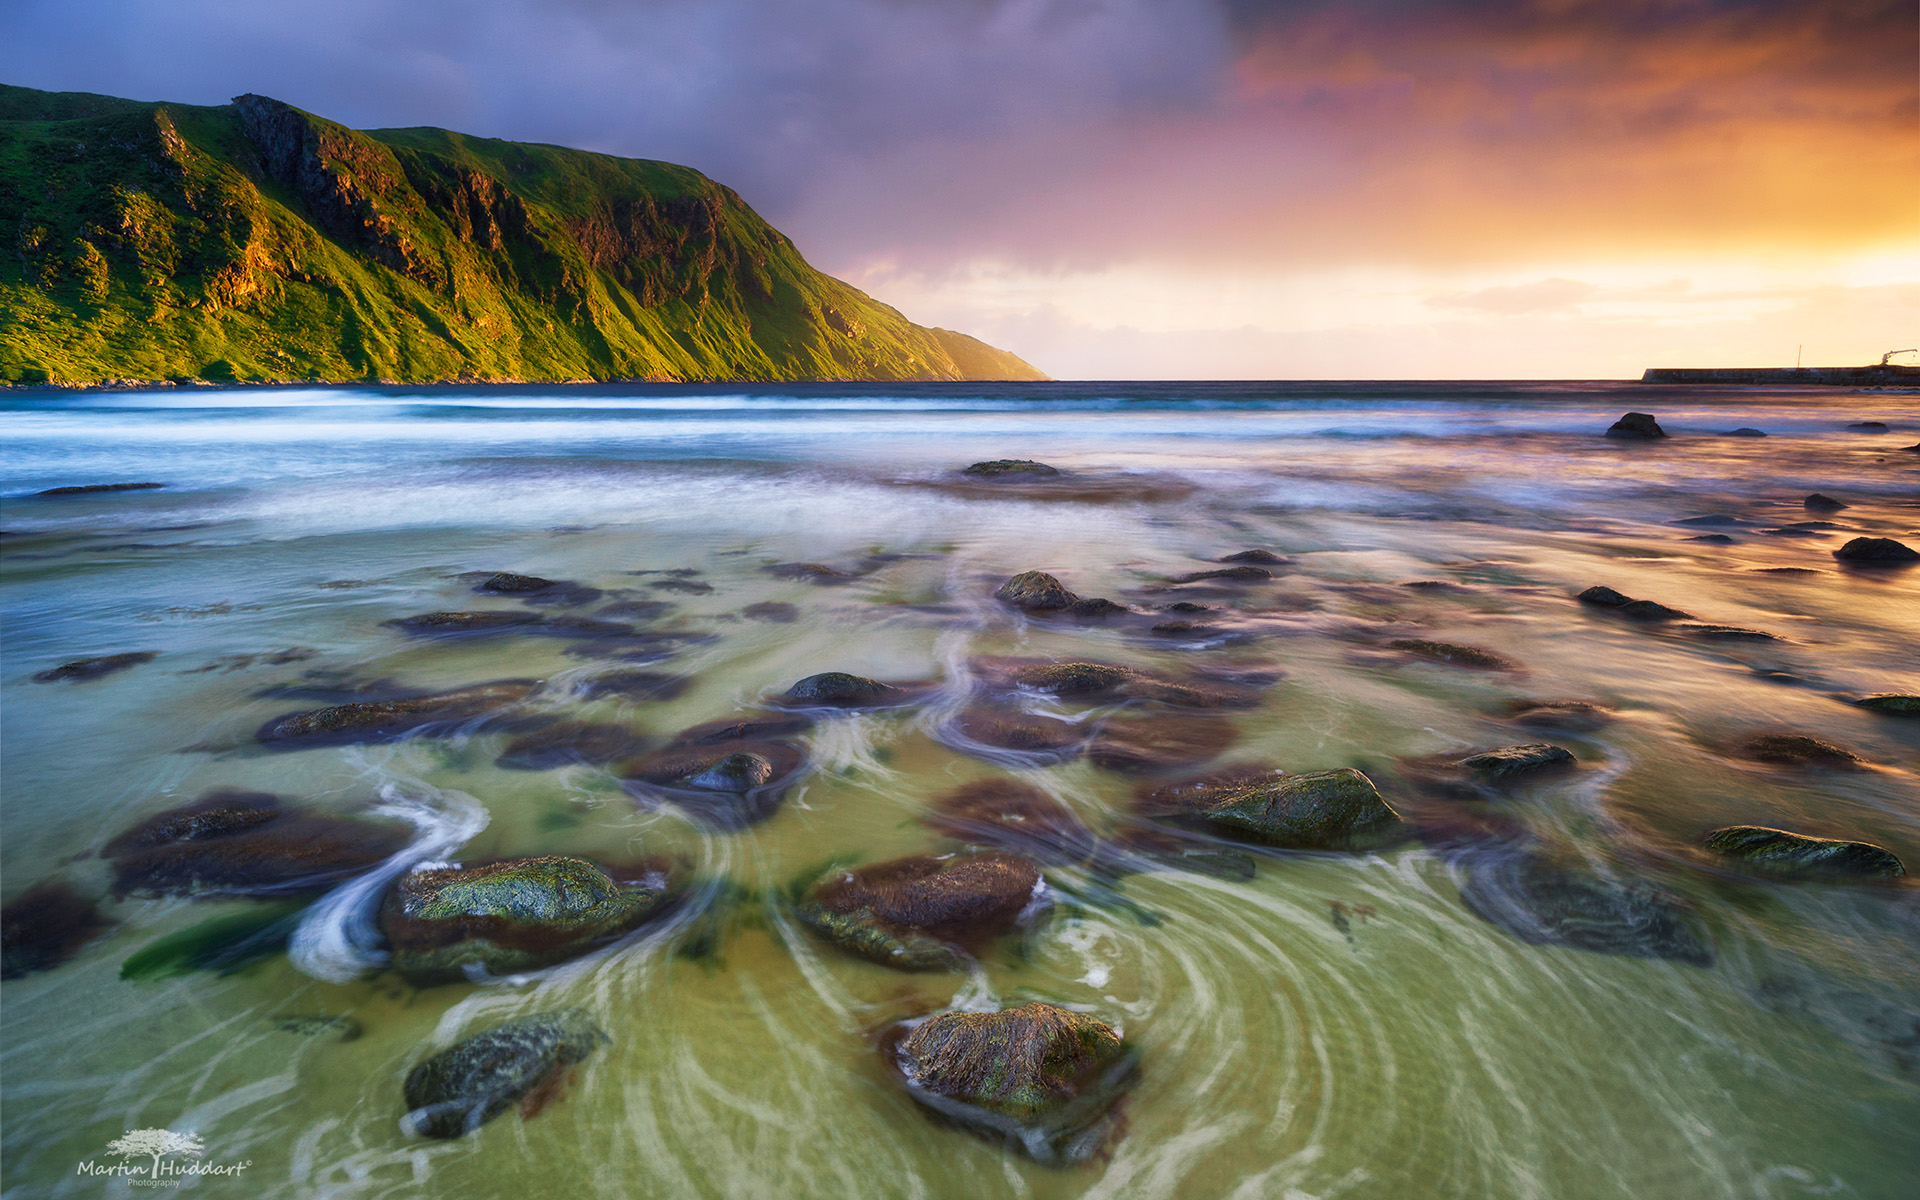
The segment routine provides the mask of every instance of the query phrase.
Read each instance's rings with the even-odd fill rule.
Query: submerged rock
[[[1262,566],[1242,565],[1194,572],[1170,578],[1169,583],[1186,584],[1212,581],[1226,583],[1248,583],[1269,582],[1274,579],[1273,573]]]
[[[1835,512],[1850,508],[1848,504],[1820,493],[1814,493],[1807,496],[1803,502],[1803,506],[1807,511],[1818,512]]]
[[[1885,693],[1864,696],[1851,702],[1856,706],[1885,715],[1920,717],[1920,695]]]
[[[1799,766],[1810,765],[1849,769],[1862,765],[1863,761],[1860,756],[1845,748],[1808,735],[1775,733],[1748,738],[1737,747],[1742,756],[1763,762]]]
[[[1742,427],[1727,432],[1724,436],[1741,437],[1764,437],[1768,436],[1766,432],[1752,427]]]
[[[1505,783],[1546,772],[1567,770],[1577,765],[1574,755],[1563,748],[1546,743],[1529,743],[1486,751],[1458,760],[1456,765],[1471,772],[1480,779],[1488,782]]]
[[[1387,642],[1387,646],[1433,661],[1471,669],[1509,671],[1521,670],[1520,664],[1500,654],[1479,647],[1422,639],[1398,639]]]
[[[473,1131],[509,1108],[553,1085],[567,1068],[584,1060],[609,1040],[581,1010],[568,1010],[519,1018],[462,1041],[413,1067],[402,1088],[409,1109],[404,1122],[413,1133],[434,1138],[454,1138]]]
[[[481,634],[517,628],[523,629],[542,624],[544,619],[537,614],[515,610],[485,611],[446,611],[425,613],[382,623],[412,634],[441,635]]]
[[[1044,663],[1019,665],[1006,672],[1004,678],[1009,685],[1059,696],[1087,697],[1118,696],[1125,684],[1137,677],[1140,673],[1130,668],[1100,663],[1071,662],[1067,663]]]
[[[946,1012],[906,1025],[883,1042],[883,1051],[914,1099],[943,1118],[1004,1142],[1042,1163],[1076,1163],[1097,1155],[1122,1126],[1112,1111],[1135,1071],[1134,1057],[1114,1028],[1090,1016],[1042,1002],[995,1012]]]
[[[1210,761],[1236,742],[1239,733],[1231,721],[1215,716],[1163,713],[1147,715],[1117,715],[1106,719],[1088,748],[1089,759],[1099,767],[1126,774],[1151,774],[1190,769]]]
[[[1762,631],[1741,627],[1707,623],[1685,623],[1678,626],[1679,631],[1690,636],[1713,641],[1737,641],[1776,642],[1781,640],[1778,636]]]
[[[799,609],[791,603],[779,602],[758,602],[744,607],[741,611],[743,616],[749,619],[766,622],[787,624],[795,622],[799,615]]]
[[[1052,477],[1062,474],[1057,468],[1034,460],[1022,460],[1003,459],[976,462],[963,469],[961,474],[977,478],[1034,477]]]
[[[1717,544],[1731,544],[1735,542],[1734,538],[1724,534],[1715,533],[1688,537],[1684,541]]]
[[[801,713],[769,713],[733,720],[720,720],[697,725],[681,731],[673,739],[673,745],[707,745],[732,741],[753,741],[779,738],[803,732],[814,727],[813,719]]]
[[[143,481],[135,482],[62,486],[40,491],[34,495],[50,497],[124,492],[126,491],[160,489],[168,485],[160,482]]]
[[[1607,609],[1631,619],[1647,621],[1660,621],[1692,618],[1690,614],[1650,600],[1633,599],[1613,589],[1602,586],[1593,586],[1580,593],[1577,598],[1582,604]]]
[[[1054,717],[982,704],[975,704],[962,711],[952,722],[951,728],[962,742],[1029,755],[1040,755],[1057,759],[1076,755],[1091,735],[1086,726]],[[966,749],[964,744],[955,748]]]
[[[40,683],[89,681],[151,661],[159,655],[153,651],[138,651],[71,661],[35,674],[33,680]]]
[[[1865,421],[1847,424],[1846,428],[1853,431],[1873,433],[1881,433],[1890,432],[1890,427],[1882,421]]]
[[[593,677],[585,686],[583,698],[591,700],[616,695],[631,700],[657,701],[674,699],[685,693],[693,681],[686,676],[639,670],[621,670],[609,672]]]
[[[1894,565],[1920,561],[1920,553],[1894,539],[1886,538],[1857,537],[1849,541],[1839,549],[1832,552],[1835,558],[1847,563],[1877,565]]]
[[[817,585],[830,586],[848,584],[861,577],[857,574],[819,563],[797,562],[783,562],[761,568],[766,572],[779,578],[803,580]]]
[[[1781,874],[1876,878],[1904,877],[1905,869],[1898,857],[1881,847],[1865,842],[1819,838],[1761,826],[1741,825],[1716,829],[1703,836],[1701,844],[1713,853],[1763,871]]]
[[[393,968],[411,982],[424,985],[531,971],[579,956],[632,929],[663,910],[679,891],[668,862],[660,859],[627,873],[634,878],[621,882],[593,862],[566,855],[506,859],[472,866],[416,870],[400,877],[387,894],[380,911],[380,926],[391,947]]]
[[[1658,424],[1654,416],[1646,413],[1628,412],[1607,429],[1605,437],[1628,440],[1641,440],[1660,439],[1668,436]]]
[[[1383,799],[1365,774],[1350,768],[1290,775],[1277,770],[1241,767],[1156,789],[1145,796],[1138,808],[1145,815],[1201,827],[1228,837],[1289,849],[1343,851],[1369,850],[1389,845],[1411,834],[1411,829]]]
[[[95,903],[64,883],[48,881],[37,884],[0,908],[0,979],[13,979],[60,965],[111,924],[98,911]]]
[[[618,771],[631,791],[643,797],[658,794],[712,828],[739,829],[769,817],[782,802],[791,783],[806,763],[802,748],[786,741],[719,739],[703,743],[674,745],[619,765]]]
[[[473,590],[478,593],[505,594],[516,594],[535,593],[569,585],[565,582],[507,572],[500,572],[489,575],[478,583]]]
[[[1611,719],[1611,710],[1602,705],[1582,700],[1513,700],[1508,703],[1509,719],[1516,724],[1527,726],[1582,731],[1598,728]]]
[[[1224,555],[1214,561],[1224,563],[1240,563],[1262,565],[1286,565],[1292,563],[1292,559],[1263,548],[1254,548]]]
[[[389,740],[433,725],[463,722],[525,699],[540,683],[533,680],[505,680],[432,694],[379,701],[354,702],[284,715],[262,724],[255,737],[263,745],[279,750],[355,742]]]
[[[811,885],[795,912],[804,924],[844,951],[901,970],[947,970],[961,968],[970,956],[990,940],[1012,931],[1043,892],[1040,874],[1031,861],[1001,851],[949,857],[910,856],[855,869],[832,870]]]
[[[1012,577],[994,593],[995,598],[1006,604],[1030,611],[1050,611],[1070,608],[1081,598],[1069,591],[1052,575],[1037,571],[1028,571]]]
[[[1030,785],[1008,778],[990,778],[969,783],[935,801],[926,821],[932,827],[958,840],[1005,850],[1042,863],[1059,864],[1084,861],[1094,850],[1096,840],[1091,830],[1062,802]]]
[[[161,813],[113,838],[101,851],[115,866],[115,893],[208,894],[263,896],[322,891],[376,866],[407,843],[408,835],[399,827],[286,810],[272,794],[216,790],[193,803]]]
[[[544,770],[576,764],[606,764],[637,753],[644,748],[645,739],[634,729],[618,724],[563,721],[519,736],[510,741],[495,761],[496,767],[518,770]]]
[[[1598,953],[1673,960],[1699,966],[1711,965],[1712,951],[1689,926],[1678,903],[1651,888],[1599,878],[1585,870],[1567,867],[1535,854],[1508,851],[1468,859],[1461,896],[1471,913],[1529,944],[1566,946]]]

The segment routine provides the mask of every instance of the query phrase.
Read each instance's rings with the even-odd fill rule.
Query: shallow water
[[[93,1195],[107,1184],[74,1173],[130,1128],[194,1131],[213,1162],[251,1161],[242,1178],[191,1182],[211,1195],[330,1196],[1908,1196],[1920,1161],[1920,893],[1913,887],[1764,882],[1713,869],[1690,846],[1707,828],[1745,822],[1873,841],[1920,865],[1920,725],[1845,704],[1862,693],[1920,690],[1920,570],[1842,570],[1829,552],[1856,534],[1920,540],[1919,399],[1911,394],[1553,385],[1252,385],[193,391],[5,401],[0,486],[5,897],[52,877],[104,897],[112,874],[96,852],[126,827],[220,787],[274,792],[314,812],[394,814],[419,831],[409,852],[310,910],[293,949],[237,970],[123,981],[120,963],[157,939],[254,900],[105,899],[112,927],[65,963],[0,990],[4,1196]],[[950,846],[922,822],[930,801],[969,780],[1013,773],[1059,798],[1100,834],[1120,827],[1138,780],[1090,764],[961,753],[947,725],[980,658],[1118,662],[1178,676],[1206,668],[1269,680],[1218,762],[1366,770],[1403,814],[1467,832],[1367,854],[1259,854],[1251,881],[1168,869],[1124,876],[1108,894],[1082,866],[1048,867],[1054,913],[962,974],[904,974],[838,954],[762,898],[828,858],[880,859]],[[606,767],[500,770],[507,733],[478,722],[447,736],[273,753],[252,739],[264,720],[326,702],[261,695],[271,687],[373,683],[424,691],[512,677],[545,681],[525,708],[669,733],[745,710],[823,670],[944,683],[923,705],[825,720],[806,736],[809,771],[770,819],[731,831],[631,797]],[[378,968],[380,951],[346,916],[412,862],[556,852],[612,861],[677,854],[733,902],[716,955],[689,955],[699,904],[585,958],[511,980],[416,989]],[[902,1016],[1039,998],[1095,1013],[1141,1052],[1124,1131],[1095,1162],[1048,1168],[927,1118],[882,1068],[875,1031]],[[1460,893],[1485,830],[1679,897],[1711,965],[1529,944],[1471,912]],[[507,1114],[454,1143],[405,1134],[400,1081],[428,1053],[516,1014],[582,1006],[611,1039],[537,1117]],[[575,581],[606,593],[571,616],[630,600],[671,603],[645,629],[705,633],[646,668],[690,678],[674,699],[582,698],[612,663],[555,637],[415,638],[382,622],[438,609],[527,609],[454,577],[498,569]],[[1187,597],[1221,609],[1214,632],[1156,636],[1146,618],[1080,623],[1022,617],[990,599],[1001,580],[1029,568],[1144,611]],[[1423,762],[1538,739],[1571,749],[1580,767],[1493,799],[1439,799],[1419,786]],[[1719,642],[1623,621],[1571,599],[1594,583],[1781,640]],[[1778,729],[1824,737],[1867,760],[1851,772],[1741,758],[1741,739]],[[1293,558],[1272,584],[1167,589],[1166,579],[1253,546]],[[1593,700],[1613,717],[1588,731],[1526,729],[1505,719],[1512,698]],[[997,456],[1043,459],[1071,473],[1059,485],[969,484],[954,469]],[[1470,671],[1391,650],[1404,637],[1468,643],[1516,660],[1519,671]],[[32,682],[63,661],[147,650],[154,660],[89,682]],[[1624,410],[1654,411],[1673,438],[1647,446],[1597,436]],[[286,1015],[351,1017],[361,1037],[281,1031]],[[766,570],[782,562],[826,563],[855,577],[826,587]],[[165,489],[46,498],[45,487],[150,480]],[[1801,508],[1816,489],[1852,506],[1831,516]],[[791,622],[742,615],[766,601],[794,605]],[[1112,711],[1032,701],[1094,724]]]

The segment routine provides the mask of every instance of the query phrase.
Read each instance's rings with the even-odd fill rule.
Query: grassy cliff
[[[1020,359],[962,334],[915,325],[891,307],[809,267],[792,244],[729,190],[688,167],[473,137],[432,128],[354,131],[263,96],[242,96],[223,108],[149,103],[0,86],[0,234],[13,252],[0,255],[0,380],[15,382],[362,380],[921,380],[1046,378]]]

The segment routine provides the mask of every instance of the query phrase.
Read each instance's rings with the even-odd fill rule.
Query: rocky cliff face
[[[563,380],[1044,379],[1018,358],[952,331],[928,329],[813,268],[733,192],[684,167],[419,129],[355,132],[267,97],[247,95],[217,109],[0,87],[0,234],[14,243],[0,261],[0,381],[86,383],[110,380]]]

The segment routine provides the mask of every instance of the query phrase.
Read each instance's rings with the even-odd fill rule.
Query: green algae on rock
[[[1865,842],[1820,838],[1762,826],[1740,825],[1714,829],[1702,837],[1701,844],[1712,853],[1760,871],[1779,874],[1834,877],[1895,878],[1907,874],[1899,858],[1882,847]]]
[[[151,981],[204,970],[226,976],[284,950],[307,907],[303,902],[260,905],[249,910],[215,917],[158,939],[125,959],[120,970],[120,979],[132,981]]]
[[[1892,693],[1883,693],[1863,696],[1851,702],[1856,706],[1878,714],[1911,717],[1920,716],[1920,695]]]
[[[522,1100],[539,1094],[539,1089],[557,1082],[562,1071],[584,1060],[609,1040],[583,1011],[571,1009],[519,1018],[463,1040],[411,1068],[402,1089],[407,1107],[405,1126],[416,1135],[446,1139],[470,1133]]]
[[[1006,604],[1029,611],[1051,611],[1067,609],[1079,602],[1081,598],[1067,589],[1056,577],[1042,571],[1026,571],[1011,577],[995,591],[994,597]]]
[[[949,1011],[909,1024],[881,1045],[915,1101],[962,1126],[1005,1143],[1044,1163],[1076,1163],[1098,1154],[1121,1127],[1111,1111],[1137,1070],[1135,1057],[1114,1027],[1091,1016],[1038,1001],[994,1012]]]
[[[1296,850],[1363,851],[1387,846],[1407,837],[1412,830],[1385,801],[1366,774],[1351,768],[1291,775],[1265,768],[1239,767],[1154,790],[1141,801],[1142,814],[1202,827],[1234,839]]]
[[[801,922],[847,953],[898,969],[911,971],[959,969],[992,938],[1011,932],[1045,891],[1038,869],[1029,860],[1000,851],[958,856],[914,855],[854,869],[831,869],[806,888],[794,912]]]
[[[1577,765],[1573,755],[1563,748],[1546,743],[1529,743],[1489,750],[1458,760],[1457,765],[1470,771],[1479,778],[1491,782],[1506,782],[1545,771],[1567,769]]]
[[[477,976],[514,974],[546,967],[584,953],[632,929],[667,907],[679,891],[671,866],[662,859],[645,865],[630,882],[617,881],[598,865],[572,856],[516,858],[469,867],[416,870],[397,880],[381,906],[380,925],[392,948],[392,966],[410,981],[421,984],[451,982]]]

